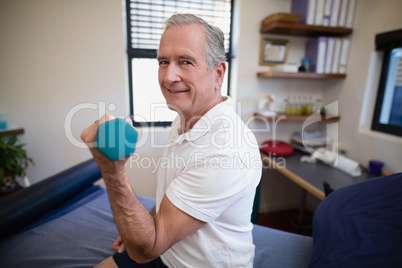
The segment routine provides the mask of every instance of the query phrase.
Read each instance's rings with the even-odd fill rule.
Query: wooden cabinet
[[[352,28],[330,27],[293,23],[286,23],[278,21],[274,21],[268,24],[263,24],[260,30],[260,34],[275,34],[293,36],[311,38],[316,38],[320,36],[337,37],[344,37],[353,33]],[[263,78],[277,78],[306,79],[316,80],[329,79],[342,79],[346,78],[346,74],[328,73],[302,72],[285,72],[270,70],[271,71],[258,72],[256,77]],[[302,122],[311,116],[300,116],[296,115],[292,116],[286,115],[280,115],[269,117],[256,113],[253,115],[257,118],[271,122],[281,121],[282,122]],[[317,120],[322,121],[337,121],[341,119],[338,115],[333,117],[317,117]]]
[[[321,36],[344,37],[350,35],[354,31],[350,28],[332,27],[319,26],[294,23],[272,22],[261,27],[260,32],[262,34],[275,34],[314,38]],[[346,77],[346,74],[329,74],[309,72],[301,72],[295,73],[275,71],[267,71],[265,72],[258,72],[257,75],[259,77],[272,78],[285,78],[308,79],[342,79]]]

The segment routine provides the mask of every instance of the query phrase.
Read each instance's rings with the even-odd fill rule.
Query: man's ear
[[[223,61],[221,61],[219,65],[215,67],[215,89],[219,89],[220,91],[221,85],[222,83],[225,75],[226,69],[226,63]]]

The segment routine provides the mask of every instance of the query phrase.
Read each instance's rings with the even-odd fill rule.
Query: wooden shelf
[[[293,73],[289,72],[271,71],[268,71],[264,72],[258,72],[256,76],[261,77],[283,78],[287,78],[308,79],[342,79],[346,78],[346,74],[326,74],[310,72],[301,72]]]
[[[327,117],[323,116],[314,116],[308,115],[296,116],[292,116],[281,114],[279,114],[275,116],[265,116],[259,113],[254,113],[254,117],[271,122],[279,121],[284,122],[299,122],[304,121],[308,119],[312,120],[325,121],[338,121],[340,120],[340,116]]]
[[[0,130],[0,136],[8,136],[24,134],[24,129],[22,128],[17,128],[19,129],[14,129]]]
[[[295,23],[294,24],[290,23],[274,22],[267,25],[262,26],[260,30],[261,34],[276,34],[309,37],[328,36],[332,36],[337,37],[346,36],[352,34],[353,30],[354,29],[348,28],[334,27],[330,27],[311,25]]]

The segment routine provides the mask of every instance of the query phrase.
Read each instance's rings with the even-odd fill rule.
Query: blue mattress
[[[94,185],[86,196],[82,195],[73,202],[69,201],[59,209],[54,211],[27,228],[21,233],[8,238],[0,243],[0,267],[92,267],[115,252],[110,248],[118,234],[109,203],[108,197],[104,188]],[[139,197],[143,205],[149,210],[153,208],[155,202],[153,198]]]
[[[11,236],[0,242],[0,267],[81,267],[92,267],[115,252],[110,247],[118,235],[106,191],[103,187],[92,186],[57,209],[53,210],[23,229],[21,233]],[[307,267],[312,251],[313,245],[312,238],[254,225],[253,236],[256,247],[256,253],[254,267]],[[150,211],[156,202],[153,198],[138,196],[141,203]]]

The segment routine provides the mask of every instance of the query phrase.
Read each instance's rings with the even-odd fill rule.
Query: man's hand
[[[102,123],[115,119],[116,118],[112,115],[106,114],[100,118],[100,120],[95,121],[92,125],[82,131],[81,135],[81,139],[87,144],[90,149],[94,147],[93,144],[95,140],[95,138],[99,125]]]
[[[121,253],[125,251],[125,247],[123,241],[123,240],[120,235],[119,235],[115,241],[114,242],[112,246],[112,249],[118,252],[119,253]]]
[[[99,151],[98,151],[94,145],[95,138],[100,124],[115,119],[114,115],[104,114],[100,119],[90,126],[82,131],[81,135],[81,139],[86,143],[90,150],[90,151],[98,165],[104,177],[107,175],[116,175],[125,173],[125,163],[129,157],[120,160],[114,161],[110,160]]]

